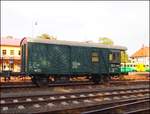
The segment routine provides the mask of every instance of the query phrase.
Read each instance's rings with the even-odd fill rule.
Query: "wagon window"
[[[113,52],[109,54],[109,61],[112,62],[119,62],[120,60],[119,59],[120,57],[119,52]]]
[[[99,62],[99,58],[98,53],[94,52],[92,52],[92,62],[94,63]]]
[[[113,59],[113,55],[111,54],[113,53],[109,54],[109,61],[112,61]]]
[[[116,53],[111,54],[113,55],[113,60],[116,60]]]

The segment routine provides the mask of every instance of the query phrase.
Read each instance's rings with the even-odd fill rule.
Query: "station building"
[[[143,47],[141,48],[134,53],[130,58],[131,58],[131,62],[134,63],[140,64],[149,65],[150,61],[150,47],[145,46],[141,46]]]
[[[6,38],[2,37],[1,40],[0,45],[1,43],[0,48],[0,72],[5,71],[20,72],[21,59],[20,54],[21,54],[20,47],[20,41],[21,39],[10,38]]]

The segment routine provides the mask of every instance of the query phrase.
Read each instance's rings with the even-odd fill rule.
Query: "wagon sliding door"
[[[74,75],[77,74],[87,74],[91,73],[92,69],[91,68],[91,58],[89,58],[90,54],[90,48],[84,47],[80,47],[72,46],[71,49],[71,56],[70,54],[71,58],[71,65],[70,63],[71,67],[71,71]]]
[[[92,49],[91,52],[90,57],[91,61],[91,65],[92,73],[94,74],[98,74],[102,71],[100,71],[101,69],[100,68],[100,64],[101,58],[100,57],[100,53],[98,49]]]
[[[29,68],[31,73],[34,72],[34,73],[45,74],[68,74],[69,70],[69,47],[67,46],[51,44],[34,43],[30,43],[30,48],[29,59],[30,57],[29,64]]]
[[[101,49],[100,52],[100,58],[101,56],[100,64],[100,68],[101,74],[108,74],[109,72],[109,67],[108,56],[109,52],[108,49]]]
[[[59,75],[63,74],[63,75],[71,73],[69,71],[70,60],[69,57],[70,56],[69,49],[71,49],[67,46],[63,45],[48,44],[50,45],[47,45],[47,62],[49,67],[47,68],[47,72],[50,74],[59,74],[57,75],[61,74]]]
[[[91,65],[92,73],[95,74],[99,74],[99,75],[103,74],[107,74],[109,72],[108,59],[108,50],[106,49],[92,49],[91,52]]]

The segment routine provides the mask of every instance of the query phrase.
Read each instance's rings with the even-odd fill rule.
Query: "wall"
[[[15,72],[20,72],[20,59],[21,59],[19,54],[20,48],[19,46],[1,46],[0,53],[0,57],[1,55],[0,60],[0,71],[5,70],[11,70]],[[14,54],[12,55],[11,56],[10,50],[14,50]],[[6,50],[6,55],[3,55],[3,50]],[[11,66],[12,63],[12,68]],[[3,65],[3,69],[2,67]]]

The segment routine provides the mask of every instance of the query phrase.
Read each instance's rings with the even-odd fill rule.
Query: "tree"
[[[99,37],[99,41],[101,44],[112,45],[114,44],[113,40],[112,40],[109,38],[105,37],[101,37],[100,39]]]
[[[129,62],[128,55],[125,51],[121,51],[121,63],[125,63]]]
[[[58,38],[53,36],[54,35],[50,35],[46,33],[43,33],[45,34],[41,34],[40,36],[37,36],[37,38],[45,39],[56,40]]]

